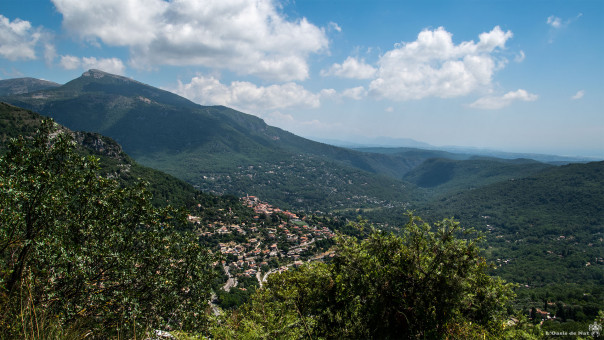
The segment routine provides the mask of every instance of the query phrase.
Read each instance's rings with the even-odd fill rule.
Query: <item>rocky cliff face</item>
[[[121,146],[116,142],[112,139],[97,133],[85,132],[79,131],[73,133],[74,138],[77,143],[96,154],[105,156],[116,159],[120,161],[125,161],[127,156],[123,151]]]

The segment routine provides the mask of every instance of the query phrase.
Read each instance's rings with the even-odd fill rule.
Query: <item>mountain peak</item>
[[[106,78],[110,78],[122,80],[128,82],[135,82],[135,81],[129,78],[122,76],[113,74],[96,69],[90,69],[82,74],[82,77],[90,77],[96,79]]]

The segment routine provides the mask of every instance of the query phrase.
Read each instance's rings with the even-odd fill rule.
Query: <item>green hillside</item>
[[[486,185],[508,180],[527,176],[551,167],[550,165],[530,160],[477,159],[465,160],[455,160],[438,158],[427,160],[420,165],[416,167],[404,176],[405,180],[425,189],[429,196],[440,196],[449,195],[456,192],[475,189]]]
[[[42,118],[40,115],[28,110],[23,109],[1,102],[0,103],[0,149],[10,138],[16,138],[21,135],[32,135],[36,131],[40,124]]]
[[[525,176],[548,167],[542,163],[527,161],[506,161],[494,159],[471,159],[472,155],[407,148],[369,148],[354,150],[337,147],[305,139],[278,128],[269,126],[262,119],[222,106],[202,106],[169,92],[146,85],[131,79],[91,69],[65,85],[32,93],[3,97],[5,101],[49,116],[73,130],[93,131],[113,138],[139,163],[173,175],[206,192],[238,195],[252,194],[284,207],[316,211],[326,211],[384,207],[408,207],[413,203],[443,194],[475,188],[503,180]]]
[[[96,133],[82,132],[71,132],[80,146],[79,151],[85,155],[91,154],[100,159],[100,164],[103,172],[111,177],[115,177],[125,184],[132,184],[140,179],[150,183],[149,189],[153,195],[154,203],[158,205],[165,205],[169,202],[174,205],[181,206],[190,206],[195,201],[203,200],[205,195],[189,184],[174,177],[153,169],[139,165],[123,152],[121,146],[110,138]],[[21,135],[26,136],[33,135],[44,117],[34,112],[0,102],[0,153],[3,149],[3,145],[11,138],[16,138]]]
[[[576,282],[581,278],[604,284],[603,240],[604,230],[604,161],[585,164],[575,164],[558,167],[524,178],[516,179],[457,194],[434,203],[425,209],[432,215],[450,215],[478,226],[490,234],[489,243],[495,255],[516,257],[516,263],[505,270],[506,274],[520,282]],[[529,260],[550,262],[549,266],[529,265]],[[528,246],[516,247],[526,241]],[[563,268],[568,270],[564,275],[560,275]]]
[[[174,94],[122,77],[92,70],[63,86],[34,93],[2,98],[7,102],[47,115],[71,129],[97,132],[115,139],[129,155],[141,163],[176,176],[199,188],[215,192],[236,194],[261,192],[263,199],[293,207],[308,209],[329,209],[347,207],[376,206],[386,200],[398,205],[406,204],[414,195],[410,185],[400,182],[400,178],[416,164],[400,157],[349,150],[311,141],[266,124],[261,119],[221,106],[200,106]],[[262,172],[248,174],[241,169],[275,168],[266,183],[270,188],[265,190],[258,187],[257,183],[246,180],[250,176],[263,176]],[[334,195],[339,197],[327,206],[317,201]],[[337,186],[330,180],[333,176],[339,176]],[[362,186],[353,186],[348,183],[360,183]],[[314,169],[326,169],[318,174]]]
[[[466,190],[449,195],[440,196],[419,206],[416,210],[417,215],[428,217],[435,221],[445,217],[452,217],[486,234],[485,255],[498,266],[492,273],[512,282],[520,283],[518,305],[527,308],[543,305],[543,300],[554,302],[561,301],[576,314],[578,319],[586,320],[604,306],[604,215],[604,161],[584,164],[573,164],[549,168],[525,177],[513,178],[471,190]],[[364,212],[364,218],[385,223],[393,223],[405,212],[400,209],[381,209]],[[441,160],[441,164],[450,164]]]

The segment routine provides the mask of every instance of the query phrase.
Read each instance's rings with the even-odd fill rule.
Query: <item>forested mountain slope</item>
[[[404,179],[422,188],[425,188],[428,195],[437,197],[468,190],[472,190],[486,185],[517,178],[521,178],[541,171],[552,167],[553,166],[531,160],[523,159],[510,160],[496,159],[482,159],[476,158],[465,160],[455,160],[439,158],[435,158],[427,160],[412,170],[404,176]]]
[[[80,132],[71,132],[79,146],[78,151],[84,155],[93,155],[100,158],[100,165],[104,174],[117,178],[125,184],[132,184],[137,181],[141,180],[149,183],[149,189],[153,195],[154,203],[158,205],[164,205],[168,203],[179,206],[190,206],[195,202],[213,198],[200,192],[189,184],[172,176],[153,169],[139,165],[129,157],[115,141],[108,137],[96,133]],[[4,146],[10,138],[16,138],[20,136],[32,136],[39,127],[44,117],[34,112],[0,102],[0,153],[3,153]],[[62,128],[68,131],[70,129]]]
[[[510,179],[471,190],[462,191],[448,196],[441,196],[418,207],[416,214],[435,220],[452,216],[468,227],[473,227],[486,234],[485,255],[498,266],[493,272],[507,280],[521,284],[519,303],[524,307],[543,305],[543,299],[551,302],[562,301],[577,313],[593,316],[603,307],[604,285],[604,161],[584,164],[573,164],[549,168],[525,177]],[[399,209],[380,209],[363,213],[371,221],[394,222],[405,212]]]
[[[385,152],[378,150],[357,151],[315,142],[268,125],[259,118],[222,106],[202,106],[169,92],[146,85],[131,79],[95,70],[91,70],[64,85],[38,91],[3,97],[5,101],[49,116],[71,129],[97,132],[115,139],[125,151],[140,163],[171,174],[206,192],[257,195],[275,204],[309,210],[329,210],[386,206],[393,207],[408,207],[410,203],[423,200],[434,193],[434,185],[426,190],[418,190],[415,185],[428,187],[434,179],[429,170],[419,169],[425,175],[407,174],[428,159],[436,157],[464,159],[469,156],[450,153],[415,149],[402,152]],[[477,186],[517,176],[527,169],[527,176],[534,168],[509,164],[493,173],[493,166],[501,163],[484,163],[485,168],[476,174],[456,166],[460,170],[452,180],[444,178],[447,183],[439,183],[439,192],[455,189],[466,189],[468,180]],[[403,180],[405,174],[414,184]]]
[[[412,190],[398,179],[415,164],[408,164],[406,160],[386,155],[364,153],[310,141],[264,123],[261,119],[221,106],[200,106],[174,94],[122,77],[91,69],[80,77],[58,88],[2,98],[7,102],[47,115],[71,129],[98,132],[115,139],[129,155],[141,163],[172,174],[202,189],[216,192],[237,194],[252,193],[258,188],[249,183],[250,176],[266,176],[266,172],[256,170],[249,174],[249,169],[268,169],[271,178],[263,182],[271,188],[263,191],[265,199],[281,204],[311,209],[325,208],[316,201],[328,199],[330,207],[371,205],[387,200],[403,206],[413,195]],[[377,196],[363,189],[370,186],[381,193]],[[318,176],[315,170],[322,168]],[[330,180],[335,176],[337,181]]]

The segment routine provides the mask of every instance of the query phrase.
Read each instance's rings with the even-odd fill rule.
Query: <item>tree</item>
[[[477,238],[469,238],[471,232],[462,230],[457,222],[446,220],[435,224],[434,228],[411,214],[401,236],[374,230],[367,239],[361,241],[348,237],[339,237],[335,259],[329,264],[313,264],[278,275],[270,276],[267,283],[241,311],[227,320],[227,327],[262,338],[302,336],[336,338],[388,338],[439,337],[450,336],[459,338],[479,334],[494,334],[500,331],[507,311],[505,305],[513,294],[509,285],[486,274],[487,264],[481,256]]]
[[[122,188],[116,181],[98,176],[99,166],[97,158],[80,156],[70,134],[57,129],[52,121],[44,121],[34,137],[13,139],[5,155],[0,160],[0,304],[5,312],[0,325],[8,336],[15,336],[15,322],[26,317],[37,318],[35,310],[44,311],[46,317],[55,319],[58,324],[81,324],[97,333],[119,331],[123,334],[147,327],[193,327],[207,306],[210,283],[215,274],[212,266],[213,256],[199,246],[192,235],[185,231],[186,221],[184,212],[171,207],[156,209],[151,204],[151,197],[144,183]],[[24,316],[22,307],[24,296],[32,312]]]

